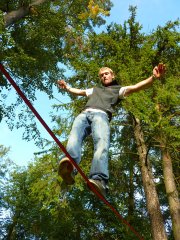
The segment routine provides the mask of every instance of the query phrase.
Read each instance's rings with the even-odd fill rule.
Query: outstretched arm
[[[158,66],[154,67],[153,71],[153,75],[146,79],[134,85],[129,86],[125,87],[126,89],[125,93],[124,94],[125,97],[135,92],[137,92],[146,88],[150,87],[152,84],[154,80],[154,79],[159,78],[165,73],[165,65],[161,63],[162,64],[158,64]]]
[[[66,90],[68,92],[78,96],[86,96],[86,90],[76,89],[78,88],[73,88],[67,85],[67,83],[63,80],[58,80],[57,82],[59,87],[62,89]]]

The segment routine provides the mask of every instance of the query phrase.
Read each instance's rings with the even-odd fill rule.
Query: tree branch
[[[27,6],[20,7],[19,9],[12,11],[8,13],[4,16],[4,24],[5,28],[8,27],[22,18],[26,16],[30,13],[30,10],[33,6],[43,4],[45,2],[50,1],[48,0],[34,0],[32,3]]]

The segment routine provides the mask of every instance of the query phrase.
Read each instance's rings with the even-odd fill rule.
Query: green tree
[[[114,214],[105,206],[92,194],[87,189],[80,176],[77,176],[76,186],[66,190],[62,187],[61,180],[57,174],[57,151],[54,150],[54,154],[46,154],[42,157],[38,158],[25,169],[19,169],[11,173],[8,185],[6,187],[6,200],[12,215],[11,223],[7,226],[5,239],[28,239],[32,238],[41,239],[64,239],[68,240],[73,239],[100,239],[104,238],[109,239],[116,239],[120,237],[128,239],[132,239],[134,235],[130,231],[127,235],[127,231],[123,225],[116,219],[114,219]],[[118,206],[119,210],[123,210],[123,206]]]
[[[85,87],[85,88],[90,87],[98,82],[97,73],[99,67],[108,65],[117,72],[117,78],[120,77],[122,85],[129,85],[135,83],[151,74],[152,69],[154,65],[163,60],[170,69],[177,65],[178,67],[179,62],[176,58],[176,65],[173,62],[174,54],[178,56],[178,38],[177,27],[180,25],[178,21],[172,22],[168,22],[164,28],[167,31],[165,35],[159,34],[159,27],[157,31],[146,36],[139,31],[143,28],[139,23],[134,22],[136,14],[134,8],[130,8],[132,13],[130,19],[121,26],[115,24],[107,28],[107,33],[95,34],[91,34],[85,44],[81,49],[76,46],[79,51],[79,58],[72,58],[70,63],[74,68],[77,73],[75,76],[69,79],[69,83],[78,88]],[[163,220],[160,209],[160,205],[152,172],[153,172],[153,162],[150,165],[148,153],[153,152],[153,146],[149,145],[155,133],[155,129],[158,125],[156,109],[157,101],[156,96],[160,96],[159,91],[162,91],[161,83],[157,82],[150,90],[142,92],[131,97],[126,100],[123,105],[127,111],[134,115],[133,119],[136,119],[135,127],[138,121],[140,129],[139,133],[136,137],[137,147],[139,141],[144,143],[144,149],[139,149],[140,166],[142,167],[142,162],[145,171],[142,171],[143,182],[145,190],[147,204],[152,226],[152,232],[154,239],[167,239],[163,224]],[[153,204],[151,192],[148,187],[147,175],[154,193],[155,199]],[[167,86],[168,87],[170,83],[173,90],[177,88],[170,82]],[[170,75],[173,76],[175,72],[173,70]],[[115,133],[115,142],[117,139],[117,133]],[[169,39],[167,43],[167,32]],[[166,125],[163,128],[168,129]],[[161,40],[159,42],[158,35]],[[141,140],[140,136],[144,136]],[[159,229],[155,227],[159,225]],[[168,44],[163,45],[164,42]],[[178,96],[176,95],[176,100]],[[115,148],[113,144],[111,145]]]
[[[157,94],[155,97],[157,114],[158,123],[155,127],[156,133],[156,139],[160,146],[162,156],[163,168],[163,173],[166,192],[168,199],[173,228],[174,236],[175,239],[178,239],[180,234],[180,205],[177,187],[176,186],[173,170],[173,167],[177,166],[176,157],[179,152],[179,138],[180,134],[178,126],[179,126],[179,103],[180,105],[179,96],[179,68],[180,64],[179,59],[180,53],[180,49],[178,44],[180,35],[176,31],[176,25],[173,26],[171,22],[163,28],[158,28],[157,33],[157,39],[158,45],[162,52],[162,57],[168,64],[168,70],[166,76],[166,78],[162,80],[161,85],[161,89],[158,89]],[[156,53],[159,54],[159,51]]]
[[[0,51],[1,61],[7,70],[16,81],[20,88],[26,95],[30,101],[36,100],[36,95],[37,91],[44,92],[51,99],[53,96],[53,86],[56,85],[56,79],[64,77],[65,68],[64,64],[69,53],[69,47],[74,45],[75,41],[80,45],[81,37],[85,32],[94,31],[94,26],[99,26],[105,23],[104,16],[108,15],[112,5],[110,0],[101,1],[97,0],[58,1],[36,0],[31,1],[27,0],[10,1],[2,0],[0,4]],[[29,140],[31,138],[36,138],[40,135],[36,128],[36,124],[31,113],[28,109],[20,108],[22,101],[18,96],[13,101],[8,104],[6,100],[11,87],[5,78],[0,73],[0,90],[2,98],[0,105],[0,119],[4,118],[11,129],[14,127],[15,111],[18,108],[17,120],[16,127],[25,127],[25,138]],[[32,123],[27,123],[29,118]],[[32,131],[36,134],[31,135]]]
[[[0,239],[4,239],[6,235],[6,229],[7,225],[9,225],[11,220],[9,214],[9,208],[8,204],[6,200],[6,192],[5,190],[9,180],[9,172],[13,170],[15,167],[14,163],[8,158],[8,154],[10,150],[10,149],[5,147],[2,145],[0,145],[0,197],[1,195],[0,200]]]

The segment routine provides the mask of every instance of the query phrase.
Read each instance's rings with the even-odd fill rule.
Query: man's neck
[[[101,84],[105,87],[114,86],[114,85],[118,85],[117,81],[115,80],[114,79],[111,83],[104,85],[106,84]]]

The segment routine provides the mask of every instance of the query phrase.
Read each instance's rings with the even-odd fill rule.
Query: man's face
[[[107,86],[112,83],[113,79],[114,79],[114,75],[108,70],[104,70],[102,71],[101,71],[99,75],[102,83],[103,85]]]

